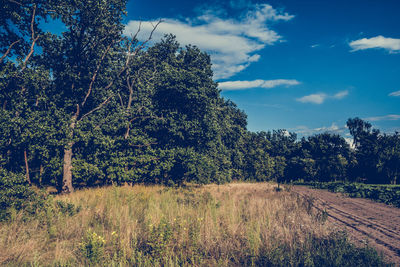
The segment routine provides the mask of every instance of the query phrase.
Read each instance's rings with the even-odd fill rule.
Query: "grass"
[[[13,214],[9,222],[0,223],[0,265],[15,266],[75,266],[79,265],[138,266],[327,266],[386,266],[381,257],[371,247],[358,248],[350,244],[344,234],[338,232],[313,209],[311,200],[302,198],[286,189],[276,192],[276,185],[268,183],[235,183],[223,185],[191,186],[184,188],[171,188],[159,186],[137,186],[110,187],[81,190],[69,195],[56,197],[46,208],[27,218],[22,212]]]

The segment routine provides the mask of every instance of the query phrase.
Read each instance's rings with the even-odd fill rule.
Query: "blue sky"
[[[155,40],[160,39],[164,33],[174,33],[181,45],[194,44],[211,55],[215,77],[224,97],[232,100],[248,114],[248,129],[252,131],[283,129],[296,132],[301,136],[328,131],[348,135],[344,126],[348,118],[357,116],[368,120],[375,126],[386,132],[400,131],[400,1],[354,0],[323,1],[319,0],[273,0],[269,1],[233,0],[220,1],[212,0],[173,1],[157,0],[130,0],[128,4],[128,15],[125,22],[127,34],[136,32],[140,20],[142,22],[141,38],[145,38],[151,29],[151,22],[163,20],[155,35]]]

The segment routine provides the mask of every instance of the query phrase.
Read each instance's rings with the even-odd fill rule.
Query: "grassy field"
[[[236,183],[223,185],[191,186],[184,188],[171,188],[159,186],[135,186],[111,187],[81,190],[69,195],[56,197],[49,200],[41,211],[29,216],[23,213],[13,213],[10,221],[0,223],[0,265],[17,266],[75,266],[79,265],[104,266],[280,266],[384,266],[385,264],[375,251],[369,247],[357,248],[348,242],[345,235],[338,232],[326,221],[326,217],[313,209],[311,199],[301,198],[287,188],[276,190],[276,185],[268,183]]]

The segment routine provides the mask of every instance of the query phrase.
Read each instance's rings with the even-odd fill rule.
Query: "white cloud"
[[[327,127],[324,126],[319,128],[315,128],[314,130],[318,132],[337,132],[340,128],[334,123],[332,123],[331,126]]]
[[[390,93],[389,96],[396,96],[394,97],[400,96],[400,89],[399,91],[395,91]]]
[[[306,126],[302,125],[288,130],[296,132],[299,136],[309,136],[317,134],[325,133],[340,134],[345,133],[343,132],[347,129],[343,126],[344,127],[340,127],[335,123],[334,122],[330,125],[332,126],[324,126],[317,128],[310,128]]]
[[[307,103],[322,104],[325,100],[329,96],[323,93],[318,93],[320,94],[313,94],[301,97],[296,100],[303,103]]]
[[[348,90],[343,91],[339,92],[332,97],[335,99],[341,99],[345,97],[349,94]]]
[[[392,121],[395,120],[400,120],[400,115],[391,114],[389,115],[381,116],[377,116],[373,117],[365,118],[365,120],[370,121],[377,121],[392,120]]]
[[[383,36],[380,36],[382,35],[370,38],[365,38],[353,41],[349,43],[350,47],[354,50],[351,51],[363,50],[368,49],[378,48],[385,49],[391,52],[399,52],[400,50],[400,39],[391,38],[387,38]]]
[[[348,143],[351,148],[355,148],[354,141],[354,139],[352,138],[348,138],[346,137],[344,138],[347,143]]]
[[[279,86],[292,86],[300,84],[300,82],[296,80],[276,79],[278,80],[264,80],[242,81],[234,81],[220,82],[218,87],[222,90],[244,90],[252,88],[273,88]]]
[[[309,47],[314,48],[321,46],[318,44],[314,44]]]
[[[346,90],[337,93],[333,95],[328,95],[324,93],[318,93],[305,96],[295,99],[299,102],[306,103],[321,104],[325,102],[325,100],[330,99],[342,99],[348,95],[350,93]]]
[[[245,69],[252,63],[260,59],[260,55],[255,52],[262,50],[266,45],[272,45],[280,41],[283,41],[281,36],[276,31],[272,30],[268,27],[269,22],[286,21],[290,20],[295,16],[284,13],[278,11],[268,4],[262,4],[260,5],[255,5],[252,9],[247,11],[240,19],[229,19],[223,18],[214,12],[205,12],[200,16],[193,19],[180,20],[172,18],[164,18],[162,23],[159,26],[153,36],[154,40],[159,40],[166,34],[171,33],[176,35],[178,42],[182,45],[192,44],[197,46],[201,49],[207,51],[211,56],[215,78],[218,79],[228,78]],[[145,40],[151,31],[155,21],[142,22],[141,31],[138,37],[141,40]],[[141,21],[132,20],[127,23],[124,34],[129,35],[136,33]]]

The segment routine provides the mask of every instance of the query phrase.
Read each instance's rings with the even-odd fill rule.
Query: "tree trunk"
[[[66,194],[74,192],[74,189],[72,183],[72,166],[73,148],[74,142],[72,141],[74,133],[74,127],[75,129],[77,119],[79,115],[79,105],[77,105],[77,109],[75,114],[72,116],[70,125],[69,126],[69,131],[68,136],[71,140],[68,144],[66,148],[64,148],[63,170],[63,176],[61,192],[62,194]]]
[[[72,183],[72,158],[73,154],[72,147],[74,143],[70,142],[68,145],[68,148],[64,149],[63,173],[62,189],[62,193],[65,194],[72,193],[74,190]]]
[[[39,184],[41,187],[42,183],[43,173],[44,171],[43,164],[40,164],[39,175]]]
[[[25,166],[26,172],[26,178],[29,184],[31,184],[30,176],[29,171],[29,165],[28,163],[27,152],[25,148],[24,153]]]

